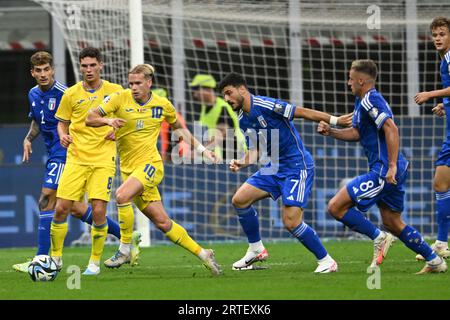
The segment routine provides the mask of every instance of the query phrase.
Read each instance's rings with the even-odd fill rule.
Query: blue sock
[[[399,238],[405,245],[416,253],[420,254],[424,257],[427,262],[433,259],[437,256],[428,244],[424,240],[421,234],[415,229],[411,226],[407,225],[402,231],[399,236]]]
[[[261,240],[259,229],[259,225],[258,214],[255,208],[250,206],[246,208],[235,208],[238,214],[238,218],[241,225],[244,231],[247,236],[249,243],[253,243],[257,242]]]
[[[40,212],[39,216],[38,233],[38,247],[36,255],[48,255],[51,244],[50,233],[51,224],[55,210],[50,210],[48,211],[44,211]]]
[[[438,229],[437,236],[437,240],[444,242],[448,242],[448,234],[450,226],[450,190],[444,192],[436,192],[436,199],[437,219]]]
[[[367,235],[370,239],[374,240],[380,233],[380,229],[378,228],[365,217],[358,211],[354,208],[350,208],[344,216],[339,220],[347,226],[352,230],[362,234]]]
[[[118,223],[107,216],[106,218],[108,225],[108,233],[113,235],[120,239],[120,227]],[[88,208],[85,213],[81,218],[81,222],[82,221],[90,225],[92,225],[92,207],[88,205]]]
[[[304,245],[304,246],[316,256],[317,260],[324,258],[327,254],[327,252],[316,233],[310,226],[303,222],[290,232]]]

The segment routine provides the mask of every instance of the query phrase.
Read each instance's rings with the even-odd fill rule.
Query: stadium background
[[[303,67],[303,105],[338,114],[351,111],[353,97],[348,93],[346,82],[348,65],[354,58],[374,58],[380,67],[379,89],[388,98],[400,128],[402,150],[413,163],[407,194],[406,219],[428,236],[434,233],[434,205],[431,184],[434,160],[440,147],[443,135],[443,122],[431,116],[432,103],[428,103],[416,116],[409,116],[408,76],[404,25],[400,21],[397,30],[381,35],[377,30],[369,31],[363,24],[344,39],[332,39],[323,35],[331,32],[332,25],[324,22],[334,14],[320,3],[333,4],[334,8],[339,7],[339,1],[303,1],[308,4],[315,3],[324,21],[318,20],[320,35],[308,31],[301,44]],[[0,247],[34,246],[36,242],[37,205],[45,160],[45,150],[40,137],[33,142],[33,154],[30,164],[22,165],[22,141],[28,129],[28,112],[27,91],[36,84],[29,74],[29,56],[38,49],[55,50],[52,31],[56,23],[39,4],[26,0],[13,1],[1,0],[0,5],[0,62],[4,73],[0,80]],[[244,240],[230,204],[231,195],[235,189],[255,167],[249,169],[240,175],[230,175],[225,164],[212,169],[208,166],[177,166],[167,162],[165,166],[166,176],[162,186],[162,195],[169,214],[184,225],[199,240]],[[238,48],[216,41],[214,50],[209,47],[207,37],[198,39],[186,48],[185,116],[190,126],[198,113],[198,107],[192,100],[187,83],[197,71],[212,73],[218,81],[225,73],[232,70],[245,73],[249,81],[249,86],[259,94],[291,100],[289,85],[289,40],[274,27],[269,31],[273,38],[268,37],[258,44],[246,44]],[[310,203],[305,214],[306,221],[312,224],[322,237],[347,237],[350,233],[325,214],[326,202],[336,191],[343,178],[354,176],[366,169],[366,162],[359,147],[329,141],[315,134],[315,124],[297,121],[296,125],[316,161],[316,179]],[[438,58],[430,41],[427,24],[417,25],[418,66],[420,90],[430,90],[439,87]],[[146,43],[145,60],[157,67],[156,86],[169,88],[169,97],[173,96],[171,48],[157,42]],[[258,205],[262,218],[262,230],[264,239],[290,239],[289,234],[283,230],[279,214],[279,203],[267,200]],[[57,66],[69,86],[76,80],[69,50],[65,50],[65,67]],[[433,7],[433,1],[420,1],[420,9],[426,8],[426,22],[441,11],[443,7]],[[85,227],[71,219],[68,241],[77,239]],[[152,241],[163,242],[163,236],[151,228]],[[358,1],[360,7],[378,3],[383,10],[383,1]],[[282,1],[261,1],[265,5],[277,7]],[[373,221],[379,221],[375,208],[369,213]],[[404,1],[391,1],[391,5],[403,6]],[[220,4],[224,1],[205,1]]]

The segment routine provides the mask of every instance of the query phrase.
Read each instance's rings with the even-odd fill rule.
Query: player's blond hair
[[[352,62],[351,69],[355,70],[355,71],[363,73],[369,76],[375,81],[377,77],[378,71],[377,65],[376,64],[373,60],[369,59],[362,59],[360,60],[355,60]]]
[[[44,51],[38,51],[31,56],[30,61],[31,69],[32,69],[36,66],[38,66],[43,65],[48,63],[51,66],[53,66],[53,59],[52,55],[48,52]]]
[[[149,64],[139,64],[135,66],[129,71],[129,74],[144,74],[144,77],[147,79],[152,79],[155,71],[153,66]]]

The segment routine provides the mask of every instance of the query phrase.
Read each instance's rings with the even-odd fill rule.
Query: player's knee
[[[117,190],[116,193],[116,202],[119,204],[124,204],[130,202],[131,202],[132,199],[128,198],[130,197],[126,195],[125,192],[121,191],[122,190]]]
[[[70,211],[70,207],[67,205],[63,203],[57,203],[55,207],[55,212],[54,217],[56,221],[62,221],[66,219]]]
[[[236,194],[235,194],[232,199],[232,205],[237,208],[247,208],[249,205],[250,207],[251,202],[250,202],[246,199],[243,197]]]
[[[449,185],[446,183],[442,183],[444,182],[435,179],[433,183],[433,188],[435,192],[445,192],[449,190]]]
[[[157,228],[164,233],[165,233],[169,232],[172,226],[172,221],[168,218],[166,219],[161,219],[155,220],[153,221],[156,228]]]
[[[336,219],[338,219],[342,218],[341,214],[340,213],[339,207],[336,200],[332,199],[331,199],[328,204],[327,207],[327,212]]]

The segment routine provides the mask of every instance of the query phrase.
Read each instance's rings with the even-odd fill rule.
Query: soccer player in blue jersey
[[[240,127],[248,138],[247,142],[248,150],[243,158],[238,160],[234,159],[230,161],[230,168],[234,173],[255,162],[258,156],[257,140],[265,141],[270,161],[248,179],[238,190],[232,199],[232,203],[238,215],[239,221],[248,239],[249,247],[244,257],[233,264],[233,270],[244,270],[254,268],[253,262],[262,261],[268,259],[268,253],[262,242],[259,229],[258,213],[252,205],[257,201],[270,196],[275,200],[281,196],[283,201],[282,218],[285,228],[317,257],[318,265],[314,273],[328,273],[337,271],[337,264],[324,247],[315,231],[303,221],[303,210],[307,205],[312,186],[314,174],[314,162],[310,154],[305,147],[293,123],[293,118],[303,118],[315,121],[330,121],[335,124],[350,124],[351,115],[343,116],[338,118],[322,112],[296,106],[277,99],[251,94],[243,77],[236,73],[229,73],[221,82],[219,87],[226,101],[238,114]]]
[[[50,53],[43,51],[39,51],[32,55],[30,59],[31,67],[31,74],[38,84],[30,90],[28,95],[30,106],[30,110],[29,117],[31,120],[30,128],[23,142],[23,162],[28,162],[32,153],[32,141],[41,133],[43,137],[47,151],[48,157],[39,203],[38,247],[36,255],[48,255],[50,244],[50,226],[54,213],[56,201],[56,191],[62,171],[63,171],[66,159],[66,149],[61,146],[57,130],[58,121],[55,117],[60,101],[67,87],[54,79],[53,59]],[[92,225],[92,211],[91,207],[84,203],[76,202],[72,211],[72,215]],[[110,220],[109,232],[120,239],[120,229],[118,225],[115,221]],[[13,265],[13,267],[16,271],[27,272],[29,262]]]
[[[448,269],[445,261],[434,252],[417,230],[403,221],[401,216],[404,206],[405,187],[407,175],[408,162],[399,151],[399,134],[389,105],[375,87],[378,70],[376,64],[371,60],[354,60],[350,68],[348,84],[356,97],[352,127],[343,129],[331,128],[326,122],[320,122],[317,131],[323,135],[346,141],[360,141],[369,162],[369,172],[353,179],[330,200],[328,206],[328,212],[337,220],[341,222],[354,231],[366,235],[374,241],[374,254],[371,267],[381,264],[388,250],[394,239],[390,233],[382,231],[365,218],[361,212],[367,212],[375,203],[379,208],[383,224],[387,230],[396,236],[409,248],[426,259],[426,266],[417,274],[444,272]]]
[[[446,138],[443,143],[441,151],[435,164],[436,168],[433,187],[435,192],[438,230],[436,242],[432,246],[437,254],[444,258],[450,258],[450,251],[448,247],[448,234],[450,226],[450,19],[443,17],[436,17],[430,25],[434,45],[441,59],[440,70],[441,78],[443,89],[426,92],[421,92],[415,95],[415,103],[422,104],[430,99],[437,98],[442,98],[443,102],[434,107],[432,111],[439,115],[443,113],[447,115],[446,120]],[[423,260],[422,255],[417,255],[415,259]]]

